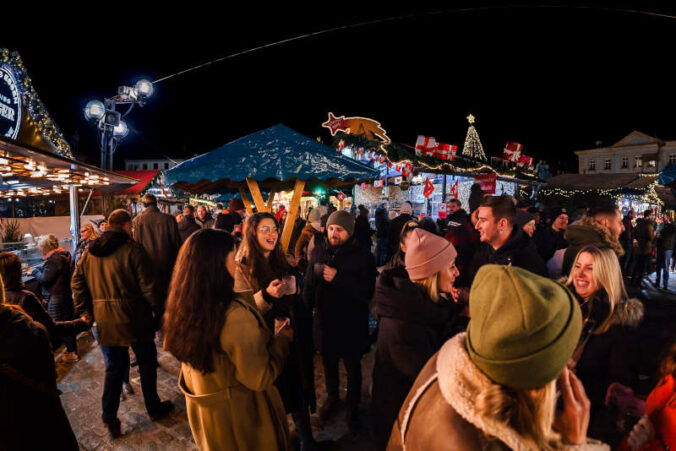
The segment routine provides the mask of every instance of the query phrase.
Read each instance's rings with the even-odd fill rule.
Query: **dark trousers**
[[[110,367],[109,347],[100,347],[103,355],[106,368]],[[127,367],[123,378],[123,382],[129,383],[129,377],[130,369],[131,368]],[[96,326],[91,329],[95,339],[99,344],[99,337],[98,332]]]
[[[343,357],[343,361],[347,374],[347,395],[346,399],[348,410],[356,410],[360,401],[362,381],[361,364],[361,355],[347,355]],[[341,357],[337,354],[328,353],[330,354],[322,354],[322,361],[324,369],[326,386],[328,396],[338,399],[339,387],[339,361]]]
[[[661,280],[663,282],[663,286],[665,289],[668,287],[669,275],[669,267],[673,252],[670,248],[669,250],[658,250],[657,253],[656,280],[656,285],[659,287]]]
[[[54,321],[70,321],[74,319],[73,301],[70,297],[57,295],[50,298],[48,305],[48,312]],[[70,335],[61,337],[64,343],[68,352],[77,353],[77,342],[76,335]]]
[[[117,413],[124,376],[130,366],[128,347],[102,347],[105,356],[107,352],[106,372],[102,402],[103,414],[102,418],[105,423],[111,423],[117,421]],[[140,340],[131,346],[137,359],[145,405],[148,412],[151,416],[159,411],[160,401],[157,391],[157,353],[153,339]]]
[[[641,282],[645,275],[651,256],[650,254],[641,254],[639,253],[636,257],[636,264],[634,268],[631,284],[635,286],[639,286]]]

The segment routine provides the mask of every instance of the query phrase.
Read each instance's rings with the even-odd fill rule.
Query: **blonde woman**
[[[581,248],[574,261],[571,272],[565,283],[575,294],[582,308],[584,328],[580,343],[573,359],[577,374],[584,384],[592,404],[592,433],[596,432],[596,422],[600,413],[605,407],[606,392],[611,383],[618,382],[628,387],[635,387],[638,379],[638,339],[635,328],[642,322],[644,311],[643,303],[635,299],[629,299],[624,285],[622,273],[617,256],[612,248],[589,245]]]
[[[372,405],[375,434],[379,450],[385,447],[398,411],[419,372],[431,356],[438,351],[445,339],[449,326],[457,314],[455,303],[442,297],[442,293],[450,294],[459,272],[455,265],[457,253],[450,242],[434,234],[419,228],[413,228],[406,238],[405,266],[393,266],[384,270],[377,281],[375,297],[377,315],[380,321],[376,351],[373,382]]]
[[[466,332],[461,333],[448,340],[423,368],[402,405],[387,446],[387,450],[447,450],[511,449],[515,450],[610,449],[604,445],[588,439],[589,402],[581,383],[566,366],[579,339],[581,328],[581,312],[574,296],[560,284],[517,267],[509,266],[485,265],[479,269],[471,287],[469,305],[471,319]],[[563,399],[562,410],[556,410],[557,383]]]
[[[73,266],[76,266],[82,255],[87,248],[91,242],[99,238],[99,236],[92,224],[84,224],[80,229],[80,239],[73,255]]]
[[[38,248],[42,251],[45,262],[42,266],[36,268],[32,274],[40,284],[44,298],[48,300],[48,312],[55,321],[68,321],[74,319],[74,310],[70,286],[72,271],[70,254],[60,247],[58,238],[52,234],[39,237],[38,242]],[[74,361],[79,360],[75,335],[63,337],[67,351],[64,355],[65,360]]]

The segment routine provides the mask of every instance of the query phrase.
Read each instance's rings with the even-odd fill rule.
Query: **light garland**
[[[544,188],[539,191],[538,196],[548,197],[551,196],[570,197],[576,195],[596,195],[607,196],[617,201],[623,198],[633,198],[649,204],[663,206],[664,202],[659,197],[655,189],[659,182],[655,181],[645,187],[643,194],[637,195],[622,192],[623,188],[607,189],[595,189],[593,188],[585,189]]]
[[[472,157],[477,158],[484,161],[487,159],[481,142],[477,131],[474,126],[475,118],[471,113],[467,118],[470,125],[468,129],[465,141],[462,152],[463,155]]]
[[[7,49],[0,49],[0,64],[4,64],[11,69],[18,83],[22,98],[24,104],[31,120],[36,126],[42,136],[54,146],[57,154],[70,158],[72,158],[70,146],[44,106],[33,86],[32,80],[28,77],[26,69],[18,52],[11,52]]]

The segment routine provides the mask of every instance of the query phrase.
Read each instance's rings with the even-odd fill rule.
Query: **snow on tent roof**
[[[235,140],[211,151],[188,160],[165,172],[164,176],[166,183],[188,191],[212,193],[221,192],[241,186],[247,178],[256,179],[262,188],[288,189],[293,187],[295,179],[310,181],[310,185],[319,183],[330,186],[337,186],[357,183],[378,178],[379,174],[377,170],[356,161],[317,141],[303,135],[282,124],[279,124]]]

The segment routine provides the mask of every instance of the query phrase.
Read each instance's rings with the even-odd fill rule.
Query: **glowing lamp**
[[[153,83],[145,79],[141,79],[135,84],[135,88],[140,98],[147,98],[151,97],[154,91]]]
[[[98,121],[104,116],[105,112],[105,108],[104,104],[100,101],[96,100],[93,100],[88,102],[84,110],[84,113],[87,120],[93,120]]]
[[[118,125],[114,127],[114,133],[115,137],[121,138],[126,137],[129,131],[128,127],[124,121],[120,121]]]

